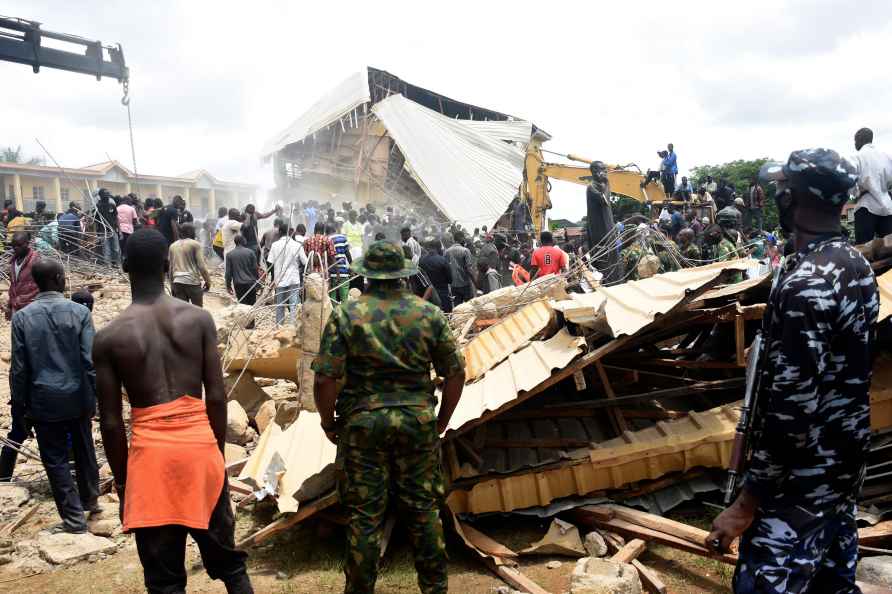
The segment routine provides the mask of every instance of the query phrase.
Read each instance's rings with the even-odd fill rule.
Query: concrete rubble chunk
[[[603,557],[608,553],[608,548],[604,538],[597,530],[587,533],[584,539],[584,546],[590,557]]]
[[[224,459],[226,463],[236,462],[246,458],[247,456],[247,452],[245,448],[241,446],[227,442],[225,445],[224,454]]]
[[[283,430],[290,426],[298,417],[301,410],[299,403],[294,401],[284,401],[279,404],[277,408],[274,420],[276,424],[280,426]]]
[[[263,404],[272,398],[258,385],[253,374],[247,371],[243,373],[239,371],[233,371],[228,377],[224,378],[224,385],[230,401],[235,401],[239,403],[249,417],[253,418]]]
[[[631,565],[593,557],[586,557],[578,560],[571,576],[570,585],[570,594],[641,594],[642,588],[637,570]]]
[[[574,557],[585,557],[587,553],[579,534],[578,528],[574,525],[559,519],[554,519],[551,524],[545,536],[539,541],[519,553],[524,554],[559,555]]]
[[[64,532],[53,534],[45,533],[38,537],[37,545],[41,556],[44,560],[57,565],[66,565],[100,553],[113,553],[116,549],[116,544],[107,538],[94,535],[88,532],[81,534],[72,534]]]
[[[857,567],[856,574],[857,579],[874,585],[888,588],[892,588],[892,556],[877,556],[873,557],[865,557],[860,560]]]
[[[239,403],[234,400],[229,400],[227,407],[227,424],[226,441],[237,444],[242,445],[249,441],[248,430],[248,417],[245,411]]]
[[[89,532],[97,536],[106,537],[112,537],[122,527],[117,517],[110,517],[102,517],[95,519],[91,518],[88,522],[87,525]]]
[[[4,485],[0,484],[0,509],[9,510],[24,505],[30,498],[30,494],[27,488],[15,485]]]
[[[272,400],[268,400],[261,405],[254,417],[254,420],[258,431],[262,434],[268,425],[276,416],[276,403]]]

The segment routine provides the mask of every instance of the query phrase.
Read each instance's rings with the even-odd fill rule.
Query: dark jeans
[[[200,307],[203,307],[203,289],[201,285],[193,285],[173,282],[171,286],[171,290],[172,296],[176,298]]]
[[[73,532],[83,532],[87,530],[85,512],[96,507],[99,494],[98,484],[99,480],[98,468],[92,435],[92,417],[56,422],[35,422],[34,426],[41,457],[56,505],[66,531]],[[72,479],[69,458],[69,436],[75,462],[76,483]]]
[[[450,291],[448,286],[444,287],[435,287],[435,290],[438,294],[440,298],[440,306],[441,310],[445,313],[451,313],[453,309],[452,298],[450,294]]]
[[[126,261],[126,247],[127,241],[131,234],[121,232],[120,237],[120,249],[121,257],[122,261]]]
[[[12,403],[11,408],[11,427],[7,435],[8,439],[20,444],[26,439],[32,435],[27,426],[23,408]],[[0,482],[7,482],[11,480],[13,475],[18,453],[10,447],[4,446],[0,452]]]
[[[473,297],[472,286],[458,287],[453,286],[452,289],[454,301],[453,302],[454,308],[461,304],[472,299]]]
[[[234,518],[229,502],[228,486],[225,482],[220,497],[212,513],[207,531],[176,525],[170,525],[133,529],[139,557],[143,567],[145,584],[149,594],[184,594],[187,581],[185,565],[186,535],[190,535],[198,546],[204,567],[211,578],[223,580],[228,594],[253,594],[253,589],[246,572],[245,561],[247,554],[234,548]]]
[[[862,244],[872,240],[876,237],[884,237],[892,233],[892,216],[881,216],[870,213],[867,208],[862,207],[857,209],[855,213],[855,244]]]
[[[256,303],[257,283],[253,283],[250,285],[244,285],[236,284],[234,285],[236,297],[240,303],[253,306]]]
[[[661,179],[666,197],[669,201],[672,199],[675,189],[675,175],[671,173],[667,172],[663,172]]]

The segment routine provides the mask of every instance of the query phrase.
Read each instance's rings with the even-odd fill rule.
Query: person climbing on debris
[[[872,327],[877,320],[879,307],[877,285],[869,263],[841,236],[840,213],[857,178],[856,167],[829,149],[807,149],[792,152],[786,164],[767,163],[760,172],[761,181],[777,183],[776,201],[783,231],[793,232],[796,252],[785,261],[769,297],[763,325],[766,367],[759,370],[764,388],[757,397],[753,453],[738,498],[716,518],[705,545],[715,550],[727,550],[733,539],[742,536],[733,584],[736,593],[861,592],[854,581],[859,549],[854,511],[864,478],[871,436],[869,395],[872,363]]]
[[[251,594],[253,590],[245,568],[246,553],[234,549],[234,524],[223,460],[227,418],[226,401],[215,325],[209,313],[165,294],[164,279],[168,266],[168,243],[157,230],[139,229],[128,240],[125,267],[129,275],[133,302],[123,313],[96,335],[93,352],[97,381],[102,439],[119,498],[124,531],[134,533],[148,593],[185,592],[187,576],[184,564],[187,533],[194,539],[209,577],[223,581],[228,594]],[[132,408],[132,436],[129,449],[122,410],[122,385]],[[144,361],[153,360],[153,373],[145,373]]]
[[[324,331],[319,354],[312,365],[315,375],[314,397],[327,438],[338,445],[337,459],[339,500],[348,512],[345,594],[369,593],[375,590],[382,533],[390,496],[394,496],[413,545],[420,590],[424,594],[447,594],[447,563],[443,530],[438,511],[445,491],[439,461],[439,435],[445,431],[465,385],[464,361],[445,316],[436,306],[410,294],[401,280],[417,273],[416,265],[404,257],[400,246],[382,240],[371,245],[365,256],[352,264],[352,271],[369,279],[368,293],[333,310]],[[432,364],[438,376],[445,378],[439,414],[430,369]],[[346,383],[338,394],[338,381],[346,376]]]

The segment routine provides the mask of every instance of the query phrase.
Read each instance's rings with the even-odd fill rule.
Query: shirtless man
[[[125,267],[131,282],[132,304],[117,318],[95,336],[93,355],[96,368],[102,438],[120,499],[123,529],[134,533],[148,593],[185,593],[186,579],[184,561],[187,532],[198,545],[208,576],[223,581],[229,594],[253,593],[245,566],[246,554],[234,549],[234,521],[222,463],[226,428],[226,404],[214,322],[206,311],[164,294],[164,279],[169,265],[167,241],[157,230],[139,229],[128,240]],[[122,414],[122,384],[132,408],[132,437],[129,451]],[[152,373],[145,373],[144,361],[154,361]]]

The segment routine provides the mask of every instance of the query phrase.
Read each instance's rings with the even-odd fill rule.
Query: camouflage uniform
[[[700,249],[692,241],[683,248],[679,248],[681,253],[683,257],[689,260],[695,261],[695,265],[699,264],[698,260],[701,260],[701,254]]]
[[[438,512],[445,492],[440,468],[435,389],[430,374],[431,362],[439,375],[446,378],[462,371],[464,363],[445,317],[437,307],[400,288],[379,287],[333,311],[324,331],[320,353],[311,367],[316,373],[334,378],[346,377],[346,384],[337,398],[338,438],[337,466],[339,499],[349,513],[345,593],[372,593],[376,582],[382,529],[392,488],[401,517],[406,523],[414,550],[419,586],[423,594],[445,594],[447,590],[447,564],[443,529]],[[379,243],[371,246],[365,260],[370,260],[374,250],[390,250]]]
[[[733,260],[741,257],[735,245],[727,236],[724,232],[722,238],[717,246],[716,251],[717,256],[715,260],[720,261]],[[735,272],[730,277],[729,282],[736,283],[743,281],[743,274],[740,272]]]
[[[762,501],[752,525],[742,536],[734,586],[734,592],[807,592],[810,588],[830,592],[856,592],[857,534],[854,511],[863,480],[870,439],[869,394],[871,371],[871,329],[878,316],[879,303],[876,282],[868,262],[840,236],[822,238],[786,260],[777,285],[770,298],[770,332],[766,339],[768,368],[762,370],[764,390],[759,401],[759,424],[744,488]],[[800,150],[791,155],[790,163],[806,171],[810,162],[828,158],[826,154]],[[836,156],[825,169],[847,176],[845,163]],[[832,188],[823,190],[833,204],[842,204],[830,180],[821,179]],[[821,183],[812,179],[807,191],[821,190]]]
[[[658,256],[660,263],[660,272],[662,273],[674,271],[678,270],[678,266],[675,260],[670,253],[670,250],[674,251],[678,251],[677,245],[670,240],[666,240],[670,247],[667,249],[661,249],[658,254]]]

